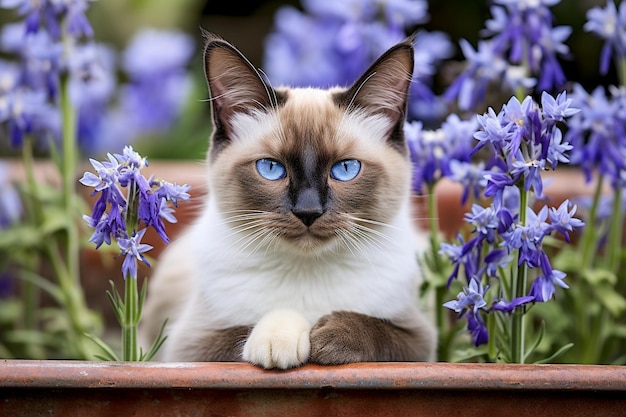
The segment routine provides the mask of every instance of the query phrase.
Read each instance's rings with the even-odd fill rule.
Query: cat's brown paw
[[[310,362],[326,365],[335,365],[347,363],[372,361],[376,360],[376,341],[372,339],[371,327],[371,321],[376,319],[358,313],[339,311],[322,317],[312,329],[310,335],[311,349]]]

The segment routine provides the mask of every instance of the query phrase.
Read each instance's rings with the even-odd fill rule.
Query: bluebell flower
[[[479,346],[485,344],[489,341],[489,337],[487,328],[483,320],[481,315],[478,313],[469,312],[471,313],[467,314],[468,330],[472,336],[474,346]]]
[[[540,260],[540,265],[543,273],[533,281],[529,294],[529,296],[534,297],[534,302],[547,302],[554,296],[555,290],[555,285],[566,289],[570,287],[563,281],[566,275],[564,272],[557,270],[553,270],[546,254],[542,253]]]
[[[452,175],[450,164],[454,161],[469,162],[473,141],[472,137],[477,125],[474,120],[466,121],[462,120],[456,115],[449,115],[438,130],[424,130],[422,122],[416,121],[405,123],[404,130],[414,168],[413,179],[413,190],[421,194],[425,185],[435,183],[443,177]]]
[[[170,127],[179,114],[190,91],[191,81],[186,67],[194,51],[194,43],[190,36],[181,32],[146,29],[136,34],[124,51],[122,58],[122,67],[130,80],[121,89],[119,98],[120,110],[118,114],[127,128],[135,135],[145,135],[164,131]],[[101,139],[106,142],[111,138],[107,136]]]
[[[60,21],[64,20],[69,34],[77,38],[82,37],[93,37],[93,30],[88,20],[85,15],[90,0],[63,0],[59,1],[49,0],[41,0],[37,1],[27,0],[0,0],[0,8],[4,8],[17,9],[18,13],[25,18],[27,32],[32,33],[38,33],[44,26],[51,35],[57,39],[61,38],[61,30]]]
[[[494,49],[495,44],[488,41],[479,41],[476,51],[467,40],[461,39],[459,43],[463,54],[466,60],[466,66],[463,71],[444,92],[444,97],[450,101],[457,100],[460,110],[471,110],[483,102],[489,86],[494,83],[498,83],[515,87],[522,85],[533,85],[535,81],[524,76],[512,80],[506,78],[509,75],[518,73],[508,71],[508,63]]]
[[[115,54],[112,49],[103,45],[94,43],[76,45],[72,54],[68,57],[67,64],[70,74],[70,98],[78,110],[78,141],[83,150],[92,151],[96,148],[102,126],[110,122],[106,117],[109,105],[114,96],[117,85],[115,62]]]
[[[118,238],[117,242],[122,252],[125,257],[122,266],[122,271],[125,279],[129,277],[133,279],[137,279],[137,260],[141,261],[148,266],[150,266],[150,264],[143,254],[153,248],[151,245],[140,243],[146,230],[145,228],[135,233],[129,238]]]
[[[570,242],[569,232],[571,232],[575,229],[581,228],[586,224],[579,219],[574,217],[577,209],[577,205],[572,205],[569,200],[564,200],[558,208],[550,208],[549,216],[551,229],[555,230],[563,235],[568,243]]]
[[[464,315],[467,311],[471,311],[475,313],[480,309],[485,307],[487,303],[484,298],[484,296],[489,287],[483,287],[482,283],[475,279],[471,279],[468,286],[464,288],[462,292],[457,295],[457,299],[444,303],[444,307],[448,308],[457,312],[460,316]]]
[[[443,306],[459,313],[459,317],[466,316],[468,324],[468,329],[472,335],[475,347],[488,342],[488,334],[479,310],[484,309],[487,303],[484,299],[484,296],[489,287],[483,287],[481,283],[475,279],[471,279],[468,287],[465,287],[457,296],[457,300],[447,301]]]
[[[48,102],[45,93],[22,88],[18,88],[1,95],[2,105],[0,109],[0,125],[4,125],[11,146],[17,147],[21,146],[26,135],[32,135],[41,139],[44,144],[46,140],[57,139],[60,134],[60,116]]]
[[[274,30],[266,37],[264,67],[272,83],[299,86],[315,86],[319,87],[348,86],[379,56],[387,49],[407,36],[405,30],[425,21],[427,17],[427,2],[422,0],[394,0],[390,1],[374,0],[351,0],[343,2],[324,0],[302,1],[303,12],[289,6],[280,8],[275,15]],[[447,36],[438,32],[420,32],[415,39],[415,60],[414,81],[411,86],[410,117],[418,117],[426,108],[430,117],[437,117],[431,112],[434,107],[423,104],[436,101],[429,85],[436,63],[452,55],[453,51]]]
[[[172,222],[176,221],[170,204],[177,205],[178,200],[188,200],[190,187],[186,185],[181,186],[162,180],[146,179],[140,171],[148,165],[147,159],[143,157],[130,146],[126,146],[121,154],[108,154],[108,161],[101,162],[91,159],[91,163],[97,173],[86,172],[80,180],[81,184],[95,188],[94,194],[101,193],[94,204],[92,216],[82,216],[88,226],[95,229],[89,240],[99,247],[104,243],[110,245],[113,240],[117,241],[125,258],[123,265],[124,274],[136,278],[137,259],[147,263],[142,253],[150,249],[149,245],[141,244],[140,242],[147,227],[153,227],[157,233],[165,242],[169,242],[162,219]],[[128,189],[127,196],[122,195],[121,189]]]
[[[491,8],[492,19],[488,20],[481,35],[491,38],[479,41],[476,51],[466,40],[460,40],[460,46],[467,63],[465,69],[446,91],[443,95],[449,100],[457,100],[461,110],[469,110],[475,108],[484,101],[486,91],[490,86],[513,92],[522,88],[527,90],[536,86],[537,90],[549,90],[560,87],[567,81],[557,58],[568,56],[569,50],[565,42],[572,30],[568,26],[553,27],[551,11],[547,8],[560,1],[535,2],[496,0]]]
[[[512,250],[519,250],[519,264],[525,263],[532,268],[540,266],[540,259],[543,253],[541,249],[541,244],[544,238],[550,231],[550,225],[546,222],[548,213],[547,205],[545,206],[536,214],[531,207],[526,207],[527,225],[514,224],[512,229],[505,232],[501,233],[503,240],[502,245]]]
[[[5,25],[0,33],[0,42],[2,50],[14,54],[19,58],[18,62],[21,68],[19,86],[31,89],[44,91],[50,100],[54,100],[58,94],[60,70],[63,66],[62,53],[63,48],[60,42],[55,40],[46,32],[42,31],[32,34],[26,33],[24,22]]]
[[[587,11],[587,21],[583,27],[585,31],[594,33],[605,40],[600,57],[600,72],[603,76],[608,73],[611,58],[614,53],[616,55],[615,60],[624,59],[626,56],[626,4],[621,2],[618,10],[613,0],[607,0],[606,8],[594,7]]]
[[[503,299],[500,299],[494,302],[490,309],[490,310],[494,311],[498,311],[506,313],[511,313],[517,308],[533,302],[535,301],[535,297],[530,295],[525,295],[527,296],[518,297],[510,301],[507,301]]]
[[[570,118],[568,122],[568,130],[564,139],[573,145],[570,157],[571,163],[578,165],[582,168],[589,182],[596,171],[609,178],[613,186],[617,185],[620,179],[620,172],[626,169],[626,115],[623,109],[623,95],[620,89],[610,89],[608,97],[602,85],[596,88],[589,94],[580,84],[575,84],[571,96],[573,104],[582,110]]]
[[[486,180],[483,175],[485,168],[484,162],[473,163],[461,161],[454,159],[451,160],[449,165],[450,173],[448,177],[449,179],[462,185],[463,189],[462,193],[461,202],[463,205],[467,202],[470,195],[475,199],[478,199],[486,185]]]
[[[580,112],[580,109],[572,107],[573,100],[567,97],[567,93],[565,92],[559,93],[556,98],[544,91],[543,90],[541,97],[541,104],[543,112],[545,118],[557,122],[561,122],[570,117]]]
[[[473,225],[475,229],[473,231],[480,233],[489,243],[493,243],[495,236],[495,232],[498,226],[498,219],[496,213],[492,207],[487,207],[485,208],[477,204],[472,204],[471,213],[466,213],[465,217],[465,221]]]

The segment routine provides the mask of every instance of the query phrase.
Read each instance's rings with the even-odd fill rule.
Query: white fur
[[[267,364],[292,366],[303,357],[306,342],[299,337],[306,326],[302,323],[315,323],[323,316],[334,311],[345,310],[402,322],[416,312],[416,288],[418,273],[413,230],[408,213],[409,206],[403,207],[393,223],[384,230],[388,238],[379,244],[364,242],[360,249],[349,249],[340,246],[317,256],[304,255],[279,245],[269,249],[250,246],[243,250],[239,235],[232,236],[230,228],[223,223],[215,205],[211,200],[197,223],[184,238],[186,242],[177,246],[192,253],[196,260],[192,276],[194,283],[188,286],[190,300],[165,344],[164,360],[178,360],[176,351],[169,348],[181,340],[200,332],[265,323],[246,348],[245,358],[263,366]],[[273,342],[268,340],[281,323],[289,323],[290,331]],[[281,345],[279,357],[267,356],[268,346]],[[279,318],[276,324],[271,324],[272,318]],[[297,313],[285,314],[286,309]]]
[[[310,351],[309,333],[312,325],[301,315],[296,311],[284,309],[278,309],[265,314],[249,335],[243,350],[243,359],[269,369],[273,368],[286,369],[301,365],[307,361]]]

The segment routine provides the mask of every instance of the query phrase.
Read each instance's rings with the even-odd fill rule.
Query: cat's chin
[[[314,234],[310,232],[308,232],[296,237],[287,237],[283,238],[283,243],[287,250],[291,250],[297,253],[309,255],[319,255],[336,250],[340,244],[339,239],[335,236],[323,236]]]

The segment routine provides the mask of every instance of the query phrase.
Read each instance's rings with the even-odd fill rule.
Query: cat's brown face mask
[[[377,60],[351,88],[330,90],[275,88],[269,86],[244,56],[227,42],[208,33],[205,54],[205,66],[213,112],[214,128],[209,156],[210,175],[209,189],[224,219],[243,243],[258,249],[280,245],[310,252],[325,249],[359,251],[359,242],[375,242],[384,239],[384,232],[398,212],[408,206],[410,167],[403,131],[407,94],[413,67],[413,51],[410,39],[393,47]]]

